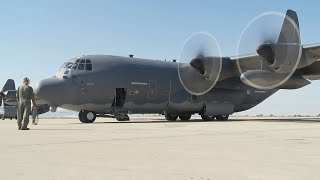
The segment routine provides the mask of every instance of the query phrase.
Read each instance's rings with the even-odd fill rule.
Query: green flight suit
[[[29,123],[29,118],[31,111],[31,100],[35,105],[35,97],[34,92],[32,87],[28,85],[22,85],[18,88],[16,96],[18,103],[18,121],[17,121],[19,129],[26,129]]]

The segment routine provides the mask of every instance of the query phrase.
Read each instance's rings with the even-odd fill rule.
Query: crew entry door
[[[114,102],[113,101],[113,106],[119,108],[123,108],[125,103],[127,93],[127,89],[123,88],[116,88]]]

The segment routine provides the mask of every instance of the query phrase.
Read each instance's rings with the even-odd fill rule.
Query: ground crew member
[[[37,107],[33,106],[32,111],[32,125],[37,125],[38,121],[39,117],[38,119],[38,111]]]
[[[31,111],[31,100],[32,102],[34,107],[36,107],[35,97],[33,89],[31,86],[29,86],[30,81],[26,76],[23,80],[23,85],[20,86],[17,91],[16,98],[17,96],[18,106],[18,130],[29,130],[29,128],[27,127],[29,123],[29,118]]]

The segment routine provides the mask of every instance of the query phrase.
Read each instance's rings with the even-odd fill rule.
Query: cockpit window
[[[78,69],[79,70],[84,70],[85,68],[85,64],[79,64]]]
[[[87,62],[86,67],[87,72],[88,71],[92,71],[92,64],[88,64]]]
[[[77,70],[78,66],[78,63],[76,63],[72,66],[72,70]]]
[[[79,62],[77,70],[81,70],[92,71],[93,67],[92,69],[92,64],[90,59],[78,59],[77,61]]]
[[[92,69],[92,64],[90,59],[77,59],[74,64],[74,62],[67,62],[62,65],[60,69],[65,69],[64,73],[68,73],[67,74],[71,71],[81,70],[92,71],[93,67]]]
[[[71,69],[73,65],[73,63],[69,62],[68,62],[65,67],[67,69]]]

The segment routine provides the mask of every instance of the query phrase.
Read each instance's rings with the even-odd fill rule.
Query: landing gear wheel
[[[81,110],[78,115],[78,120],[79,118],[80,122],[84,123],[82,119],[83,115],[83,111]]]
[[[182,121],[186,121],[190,120],[191,116],[192,115],[180,115],[179,117]]]
[[[176,121],[178,117],[177,115],[173,115],[166,112],[165,114],[165,118],[169,121]]]
[[[229,115],[219,115],[215,117],[217,118],[216,119],[219,121],[227,121],[229,117]]]
[[[201,116],[202,120],[207,121],[214,121],[216,117],[215,115],[204,115],[202,114]]]
[[[83,123],[92,123],[94,122],[96,118],[96,114],[95,112],[87,111],[80,111],[79,114],[79,120]]]

